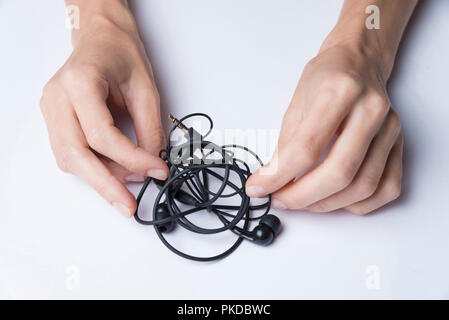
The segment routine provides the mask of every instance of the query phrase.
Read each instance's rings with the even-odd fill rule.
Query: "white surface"
[[[449,1],[432,0],[421,6],[407,34],[390,87],[391,98],[402,119],[406,138],[404,193],[400,200],[373,215],[362,217],[344,214],[279,213],[286,229],[270,248],[261,248],[247,242],[226,260],[210,264],[193,263],[177,257],[164,248],[151,228],[138,225],[134,220],[125,220],[80,180],[57,171],[47,140],[46,131],[38,106],[42,86],[64,61],[71,50],[62,1],[0,1],[0,38],[2,44],[0,58],[1,117],[0,204],[0,297],[7,298],[449,298],[449,216],[447,210],[449,183],[449,140],[447,84],[449,45]],[[194,111],[205,111],[211,114],[219,128],[277,128],[305,63],[312,57],[338,16],[341,1],[268,1],[155,0],[131,2],[154,67],[165,110],[181,115]],[[379,268],[380,290],[368,290],[366,268],[373,264]],[[194,247],[203,253],[219,246],[218,241]],[[79,288],[70,286],[72,270],[79,271]],[[174,234],[178,242],[185,233]],[[191,240],[184,240],[183,246],[189,246]],[[266,280],[269,273],[273,281]]]

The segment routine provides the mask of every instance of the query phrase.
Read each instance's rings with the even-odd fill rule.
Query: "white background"
[[[215,263],[201,264],[183,260],[163,247],[152,229],[124,219],[79,179],[58,171],[49,148],[46,131],[38,106],[42,87],[70,54],[69,30],[65,28],[65,10],[62,1],[1,1],[0,6],[0,129],[1,155],[0,170],[0,298],[449,298],[449,217],[447,207],[449,185],[448,64],[449,50],[449,1],[435,0],[420,5],[407,31],[390,84],[391,99],[402,119],[406,139],[404,189],[401,199],[370,216],[359,217],[344,213],[316,214],[301,212],[279,212],[285,230],[271,247],[265,249],[247,242],[227,259]],[[341,1],[255,0],[240,1],[183,0],[145,1],[130,1],[155,70],[165,113],[170,111],[180,116],[197,110],[212,114],[218,128],[277,128],[305,64],[317,51],[321,42],[338,17]],[[211,253],[222,248],[220,240],[194,239],[179,231],[171,238],[183,247],[197,253]],[[375,291],[366,287],[368,266],[375,266],[379,272],[380,288]],[[135,192],[139,185],[129,186]],[[79,286],[73,280],[78,274]]]

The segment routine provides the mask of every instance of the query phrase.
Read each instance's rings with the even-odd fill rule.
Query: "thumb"
[[[304,123],[301,129],[295,129],[298,127],[293,120],[287,119],[282,127],[279,141],[271,161],[251,175],[246,184],[246,193],[251,197],[263,197],[278,190],[291,181],[298,175],[303,173],[307,170],[318,160],[319,156],[323,151],[329,140],[327,132],[319,131],[308,123]]]
[[[282,147],[278,145],[270,162],[252,174],[246,183],[246,192],[249,197],[263,197],[279,189],[296,177],[296,175],[302,171],[301,168],[305,169],[310,166],[310,161],[303,157],[297,157],[295,147]]]

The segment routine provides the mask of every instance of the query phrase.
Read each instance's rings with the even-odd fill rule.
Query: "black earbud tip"
[[[157,205],[155,220],[159,220],[167,218],[171,216],[168,208],[166,203],[161,203]],[[176,222],[174,220],[159,224],[157,226],[158,230],[162,233],[168,233],[172,231],[173,231],[176,226]]]
[[[252,232],[253,234],[253,241],[257,244],[264,246],[266,246],[272,243],[274,239],[274,234],[271,229],[272,228],[260,224],[254,228]]]
[[[280,233],[281,229],[281,223],[280,219],[276,216],[271,214],[269,214],[261,218],[261,219],[259,223],[267,226],[271,229],[275,236],[276,236]]]

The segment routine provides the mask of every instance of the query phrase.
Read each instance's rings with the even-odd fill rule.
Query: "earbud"
[[[271,229],[271,228],[265,225],[261,224],[259,224],[259,225],[255,227],[251,233],[252,233],[252,239],[255,243],[259,245],[266,246],[272,243],[274,239],[274,234]]]
[[[281,223],[280,219],[276,216],[271,214],[268,214],[261,219],[259,223],[267,226],[271,229],[275,236],[279,235],[279,234],[281,230]]]
[[[166,203],[162,203],[158,204],[156,209],[155,220],[160,220],[171,217],[168,207]],[[176,226],[176,220],[172,220],[167,222],[163,223],[157,225],[158,230],[162,233],[168,233],[172,231],[173,231]]]
[[[278,217],[269,214],[265,216],[260,220],[258,225],[251,231],[244,230],[239,227],[235,227],[234,230],[238,232],[242,236],[250,240],[259,245],[266,246],[272,243],[275,237],[280,233],[281,227],[281,223]]]
[[[254,228],[252,232],[253,237],[253,241],[257,244],[261,245],[266,246],[272,243],[275,237],[280,233],[281,225],[279,218],[274,215],[268,215],[265,216],[260,220],[259,225]]]

